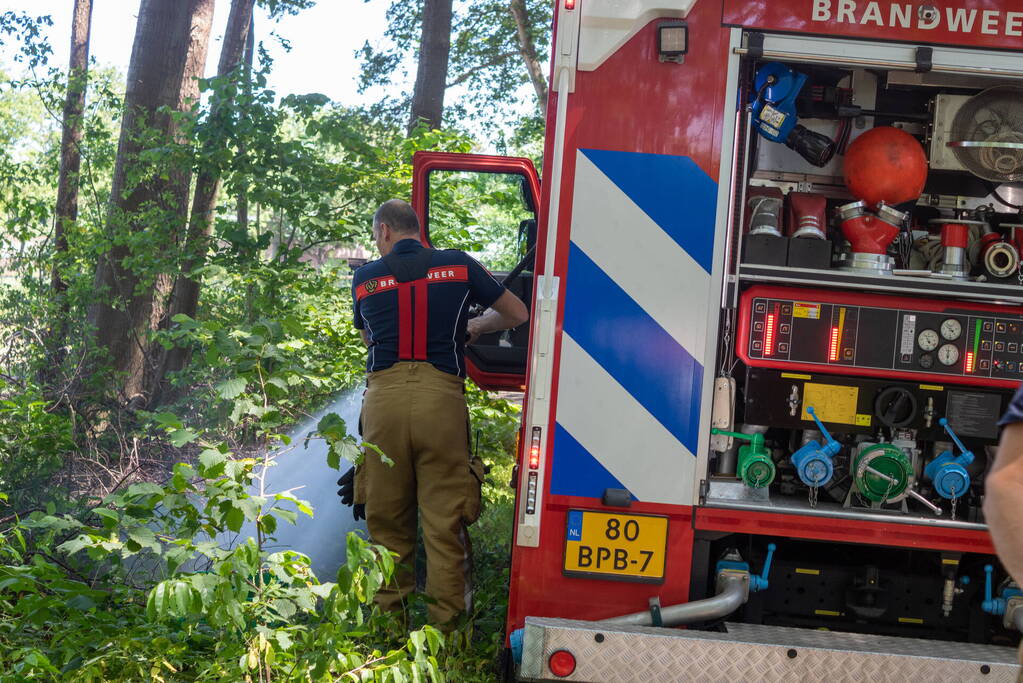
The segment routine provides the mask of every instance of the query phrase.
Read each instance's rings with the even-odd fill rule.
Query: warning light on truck
[[[685,22],[674,21],[660,24],[657,31],[657,41],[659,61],[664,62],[669,61],[679,63],[684,63],[684,58],[688,51],[688,28]]]
[[[540,451],[541,427],[537,426],[533,426],[532,431],[529,453],[529,468],[535,470],[539,468],[540,460]]]
[[[570,11],[575,9],[576,7],[576,0],[565,0],[565,10],[566,10]]]

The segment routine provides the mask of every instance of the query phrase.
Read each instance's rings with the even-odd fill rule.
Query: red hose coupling
[[[989,250],[991,246],[1002,241],[1001,237],[998,233],[990,232],[991,233],[986,233],[981,236],[981,243],[979,253],[981,257]],[[943,229],[942,234],[942,240],[944,245],[945,234]]]
[[[866,214],[844,220],[841,225],[843,235],[849,242],[854,253],[867,253],[885,255],[888,247],[899,233],[900,228],[871,214]]]
[[[941,236],[942,246],[946,248],[955,247],[966,249],[968,245],[968,238],[969,226],[958,223],[945,223],[942,227]]]

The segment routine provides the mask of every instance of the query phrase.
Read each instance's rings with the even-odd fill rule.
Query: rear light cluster
[[[526,508],[525,512],[530,515],[535,514],[538,483],[538,470],[540,466],[541,435],[542,431],[540,426],[534,426],[531,431],[531,436],[528,454],[528,467],[529,469],[527,481],[526,500]]]
[[[566,677],[572,674],[576,667],[576,661],[574,655],[570,652],[566,650],[557,650],[550,655],[548,662],[548,667],[553,674],[560,677]]]
[[[532,427],[532,432],[528,458],[528,462],[530,470],[535,470],[539,468],[540,459],[541,437],[541,427],[537,426]]]

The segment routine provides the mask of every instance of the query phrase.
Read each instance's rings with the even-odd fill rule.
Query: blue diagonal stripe
[[[590,149],[581,149],[582,153],[588,158],[645,213],[710,274],[712,270],[717,184],[690,157]],[[628,234],[622,234],[621,239],[628,239]]]
[[[627,488],[613,475],[568,432],[560,423],[555,423],[554,452],[556,456],[553,465],[550,492],[559,495],[580,496],[601,498],[606,489],[611,488],[623,489]]]
[[[570,248],[565,300],[564,330],[632,396],[692,453],[696,454],[699,438],[699,421],[703,366],[572,242]],[[663,292],[664,296],[691,296],[692,292]],[[614,420],[613,413],[600,418]],[[691,321],[695,325],[703,325],[705,321]]]

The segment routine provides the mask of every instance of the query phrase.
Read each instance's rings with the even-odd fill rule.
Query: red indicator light
[[[965,368],[965,373],[973,373],[974,367],[974,355],[972,351],[966,351]]]
[[[764,355],[769,356],[773,355],[774,347],[775,320],[776,316],[773,314],[767,314],[764,346]]]
[[[541,428],[538,426],[533,426],[532,431],[528,459],[529,468],[535,470],[539,468],[540,462],[541,432]]]
[[[828,358],[829,362],[836,362],[839,358],[839,327],[832,327],[830,335]]]
[[[565,9],[570,11],[575,9],[576,7],[576,0],[565,0]]]
[[[576,661],[574,655],[570,652],[566,650],[557,650],[549,656],[548,665],[551,672],[555,675],[561,677],[566,677],[570,675],[574,672],[576,665]]]

